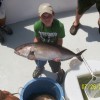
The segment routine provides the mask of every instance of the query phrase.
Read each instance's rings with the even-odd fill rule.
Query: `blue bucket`
[[[20,100],[29,100],[30,96],[38,94],[46,93],[55,97],[56,99],[57,100],[63,100],[64,94],[61,86],[55,81],[49,78],[45,78],[41,77],[42,78],[37,78],[32,80],[27,83],[21,91],[20,98]]]

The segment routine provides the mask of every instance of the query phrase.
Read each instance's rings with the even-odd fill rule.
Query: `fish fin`
[[[36,59],[34,53],[35,52],[30,52],[27,58],[30,60],[35,60]]]
[[[78,55],[76,55],[78,59],[79,59],[82,63],[83,59],[81,56],[83,52],[87,50],[88,49],[85,49],[80,52],[76,54]]]

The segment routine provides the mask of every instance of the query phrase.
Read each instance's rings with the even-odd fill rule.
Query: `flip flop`
[[[76,26],[74,26],[74,22],[70,29],[71,36],[72,35],[76,35],[77,32],[79,28],[80,24],[80,23]]]

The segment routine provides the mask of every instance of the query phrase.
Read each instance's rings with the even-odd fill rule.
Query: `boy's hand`
[[[53,61],[58,62],[60,62],[60,58],[57,58],[53,59]]]

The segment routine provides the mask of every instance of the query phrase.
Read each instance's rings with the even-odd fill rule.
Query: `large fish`
[[[42,43],[28,43],[21,45],[15,48],[15,53],[19,55],[27,58],[31,60],[38,60],[36,59],[41,60],[52,60],[58,58],[62,61],[70,59],[74,57],[76,57],[81,61],[83,61],[82,57],[81,59],[81,54],[87,49],[85,49],[80,52],[76,54],[70,50],[64,47],[57,45],[53,46],[55,45],[46,44]]]

